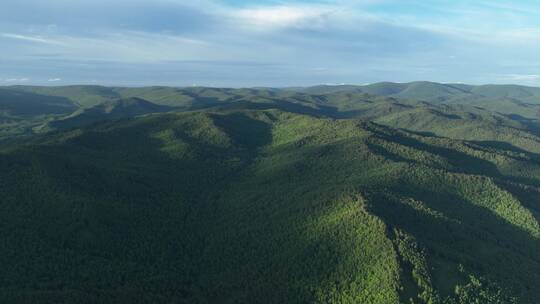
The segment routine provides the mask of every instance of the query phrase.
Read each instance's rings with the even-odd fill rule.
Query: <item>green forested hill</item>
[[[434,135],[469,140],[506,141],[522,149],[538,152],[536,135],[540,130],[540,89],[518,86],[474,86],[458,84],[441,84],[429,82],[399,83],[380,83],[363,86],[319,86],[307,88],[277,89],[264,88],[244,89],[228,89],[197,87],[185,88],[160,87],[128,88],[91,86],[43,87],[14,86],[1,89],[7,94],[0,94],[0,103],[3,113],[12,113],[8,120],[4,115],[0,136],[0,140],[15,136],[26,135],[47,130],[52,126],[70,125],[64,123],[66,118],[71,119],[84,111],[92,112],[91,119],[81,119],[80,125],[102,120],[119,118],[114,115],[99,115],[104,104],[127,98],[139,98],[157,105],[165,106],[174,111],[187,111],[214,108],[276,108],[297,113],[336,118],[361,118],[373,120],[393,127],[423,132],[430,132]],[[39,106],[30,107],[34,112],[32,117],[17,115],[28,101]],[[60,112],[52,112],[43,107],[49,104],[48,100],[65,103]],[[134,116],[128,110],[121,117]]]
[[[335,118],[360,118],[372,120],[393,127],[428,133],[456,139],[509,142],[518,148],[539,153],[537,135],[540,130],[540,89],[518,86],[473,86],[457,84],[442,84],[427,82],[415,82],[406,84],[380,83],[363,86],[320,86],[308,88],[280,89],[259,88],[249,89],[227,89],[198,87],[184,88],[160,87],[128,88],[89,86],[45,87],[5,87],[2,91],[11,94],[6,96],[20,96],[20,99],[6,99],[0,95],[0,105],[4,99],[10,102],[2,104],[3,113],[15,113],[31,100],[33,116],[10,115],[9,120],[3,119],[1,127],[0,140],[13,136],[26,135],[50,129],[54,126],[68,126],[66,119],[71,120],[82,112],[93,114],[75,118],[80,121],[79,126],[103,120],[134,116],[130,111],[117,115],[109,115],[101,110],[105,105],[126,98],[139,98],[157,105],[169,107],[169,110],[182,111],[223,108],[278,108],[290,112]],[[52,112],[43,106],[50,104],[49,100],[65,102],[61,112]]]
[[[90,107],[111,99],[121,98],[121,96],[115,92],[113,88],[89,85],[75,85],[73,86],[47,87],[35,86],[17,86],[5,87],[8,89],[15,91],[19,91],[48,96],[62,97],[68,99],[80,107]]]
[[[91,86],[45,87],[5,87],[0,90],[0,245],[0,303],[94,303],[99,302],[184,303],[537,303],[540,297],[540,110],[538,89],[515,86],[475,86],[418,82],[407,84],[382,83],[364,86],[324,86],[283,89],[260,88],[242,89],[149,87],[145,88],[122,88]]]
[[[424,81],[416,81],[418,82],[402,83],[383,82],[359,86],[349,85],[334,85],[310,87],[306,88],[293,89],[291,90],[313,94],[325,94],[348,91],[349,92],[362,92],[382,96],[390,96],[398,98],[437,102],[445,102],[457,100],[465,100],[472,101],[476,99],[481,98],[499,99],[511,99],[526,103],[531,103],[536,104],[540,103],[540,88],[515,85],[480,85],[476,86],[461,84],[446,84]]]
[[[109,120],[117,120],[123,118],[135,117],[135,116],[153,113],[157,113],[171,111],[170,107],[158,105],[137,97],[133,97],[129,98],[124,98],[111,101],[107,101],[90,108],[78,110],[71,115],[66,117],[49,122],[47,126],[48,128],[59,129],[66,129],[90,125],[97,122]]]
[[[31,117],[32,116],[50,114],[63,114],[70,113],[77,108],[71,101],[66,98],[35,94],[0,88],[0,115],[4,117],[13,116]]]
[[[284,98],[270,109],[267,102],[239,102],[240,109],[222,108],[199,112],[159,114],[102,123],[89,127],[41,135],[2,146],[0,157],[0,265],[0,300],[6,303],[161,303],[537,303],[540,298],[540,155],[503,142],[463,141],[399,130],[366,120],[326,118],[322,102],[309,106],[307,101],[292,102]],[[310,108],[311,115],[293,113]],[[276,97],[259,96],[268,102]]]
[[[512,85],[484,85],[476,86],[460,84],[444,84],[429,82],[396,83],[384,82],[361,86],[320,86],[309,88],[305,88],[294,90],[310,94],[329,95],[327,94],[346,93],[351,94],[366,93],[381,96],[397,98],[403,100],[409,100],[422,101],[437,104],[453,104],[477,106],[495,112],[499,112],[505,114],[512,114],[514,119],[523,121],[534,120],[537,125],[540,118],[540,88]]]
[[[4,88],[0,88],[0,141],[17,136],[33,134],[32,128],[37,127],[50,120],[68,115],[77,110],[78,107],[71,101],[63,97],[42,95],[38,94]]]

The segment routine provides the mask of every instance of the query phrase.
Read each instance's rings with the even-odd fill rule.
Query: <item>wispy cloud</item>
[[[504,75],[504,77],[510,80],[521,81],[526,80],[524,81],[529,81],[540,80],[540,75],[536,74],[507,74],[509,75]]]
[[[4,82],[16,82],[14,83],[26,82],[30,81],[30,78],[22,77],[24,78],[10,78],[4,79]]]
[[[50,78],[46,81],[51,82],[57,82],[63,80],[60,78]]]
[[[45,38],[38,36],[31,36],[19,34],[9,33],[0,33],[0,37],[18,40],[26,41],[30,42],[48,44],[57,45],[61,45],[64,44],[60,42],[55,40]]]

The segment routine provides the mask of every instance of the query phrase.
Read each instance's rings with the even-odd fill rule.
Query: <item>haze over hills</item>
[[[150,109],[132,113],[125,109],[117,109],[114,115],[106,115],[101,108],[104,102],[133,97],[177,111],[209,109],[217,107],[226,108],[258,107],[277,108],[297,113],[336,118],[362,118],[376,121],[389,126],[459,139],[494,141],[508,141],[520,148],[538,152],[538,136],[536,131],[540,130],[540,88],[509,86],[477,86],[415,82],[406,84],[382,83],[363,86],[320,86],[307,88],[283,89],[260,88],[256,89],[227,89],[198,87],[184,88],[159,87],[137,88],[123,88],[88,86],[48,87],[30,87],[18,86],[5,88],[5,92],[29,94],[35,98],[24,102],[35,102],[35,110],[45,106],[42,102],[55,97],[65,103],[61,110],[71,113],[62,117],[40,114],[49,114],[46,109],[35,113],[31,124],[27,118],[24,123],[13,128],[13,121],[17,121],[17,115],[4,119],[4,125],[12,126],[9,130],[4,127],[3,138],[18,134],[28,134],[64,124],[69,127],[68,121],[79,120],[79,126],[97,121],[164,111]],[[16,111],[14,99],[6,94],[0,101],[4,103],[5,111]]]
[[[0,298],[2,302],[35,303],[59,302],[82,303],[110,302],[175,303],[444,303],[537,303],[540,296],[540,89],[515,86],[478,86],[417,82],[408,84],[382,83],[364,86],[325,86],[275,89],[179,88],[164,87],[124,88],[89,86],[51,87],[5,87],[1,89],[0,196],[0,264],[5,266],[0,275]]]

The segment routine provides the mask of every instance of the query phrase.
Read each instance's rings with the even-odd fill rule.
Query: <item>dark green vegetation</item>
[[[21,120],[45,116],[36,136],[10,137],[0,147],[0,303],[133,303],[447,303],[538,303],[540,295],[540,150],[537,113],[518,114],[475,104],[500,99],[483,95],[462,103],[436,98],[426,100],[434,86],[445,94],[474,90],[468,86],[419,83],[411,85],[381,84],[368,87],[317,87],[306,89],[113,88],[93,87],[42,88],[18,87],[5,90],[47,96],[33,101],[38,105],[47,100],[46,109],[59,98],[79,108],[73,113],[35,113]],[[405,86],[419,91],[417,97],[397,96]],[[535,108],[533,96],[519,102]],[[517,101],[507,108],[523,110]],[[12,102],[5,111],[14,114]],[[493,88],[498,97],[502,88]]]
[[[66,129],[90,125],[97,122],[109,120],[115,120],[153,113],[157,113],[170,111],[172,109],[165,106],[161,106],[136,97],[118,99],[110,101],[106,101],[90,108],[81,109],[66,117],[52,121],[47,124],[47,127],[55,129]]]

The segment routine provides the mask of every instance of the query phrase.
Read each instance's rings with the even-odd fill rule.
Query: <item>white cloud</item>
[[[20,40],[38,43],[50,44],[61,45],[62,43],[58,41],[44,38],[39,36],[33,36],[23,35],[11,33],[0,33],[0,37],[2,37],[12,39]]]
[[[512,80],[521,81],[527,81],[540,80],[540,75],[534,74],[507,74],[509,75],[505,75],[505,78]]]
[[[314,6],[289,6],[284,5],[280,6],[270,6],[242,9],[235,11],[231,11],[230,15],[234,21],[238,21],[245,26],[251,27],[249,29],[266,30],[298,26],[305,26],[309,22],[314,22],[326,15],[331,14],[334,9],[330,7]]]
[[[128,62],[147,62],[181,60],[194,60],[211,58],[220,54],[215,52],[215,47],[211,42],[191,37],[167,33],[158,33],[131,31],[115,31],[93,36],[54,34],[49,35],[48,39],[44,39],[16,34],[5,34],[0,33],[0,37],[4,37],[34,42],[45,43],[34,46],[19,46],[20,51],[11,53],[11,59],[23,60],[34,54],[55,54],[55,57],[66,60],[103,61]],[[39,58],[43,55],[35,55]]]
[[[46,81],[50,82],[57,82],[63,80],[60,78],[51,78]]]
[[[24,77],[22,78],[12,78],[4,79],[5,82],[26,82],[30,80],[29,78]]]

